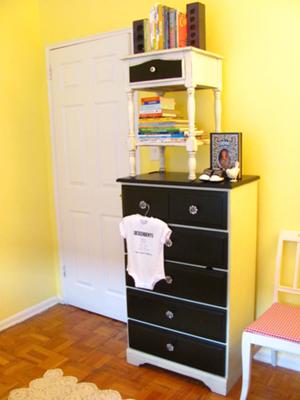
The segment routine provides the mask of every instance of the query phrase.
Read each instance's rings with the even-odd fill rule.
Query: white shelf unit
[[[163,173],[165,169],[165,147],[186,147],[188,155],[189,180],[196,180],[196,153],[199,145],[207,144],[208,140],[199,140],[195,135],[195,116],[196,108],[195,91],[199,89],[211,89],[214,93],[214,104],[215,132],[221,132],[221,102],[222,80],[222,57],[216,54],[192,47],[185,47],[131,55],[127,56],[123,58],[127,85],[129,123],[128,146],[129,154],[130,176],[136,176],[136,150],[138,146],[158,146],[160,149],[160,169]],[[165,92],[186,90],[187,96],[187,106],[189,133],[185,142],[181,143],[171,143],[165,139],[158,142],[143,142],[139,140],[136,130],[135,122],[138,115],[138,105],[135,101],[135,91],[147,91],[156,92],[162,96]]]

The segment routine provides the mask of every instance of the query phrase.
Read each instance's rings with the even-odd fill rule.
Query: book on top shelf
[[[150,11],[149,20],[148,19],[133,21],[133,33],[134,49],[140,49],[134,52],[152,51],[175,48],[178,47],[184,47],[187,45],[188,27],[186,14],[174,8],[169,7],[160,3],[157,3],[151,7]],[[144,22],[143,26],[137,25],[140,30],[134,28],[138,22]],[[141,36],[142,27],[144,30]],[[144,40],[144,45],[140,42]]]
[[[178,38],[177,47],[185,47],[187,42],[187,19],[186,14],[179,12],[178,15],[178,21],[177,26]]]

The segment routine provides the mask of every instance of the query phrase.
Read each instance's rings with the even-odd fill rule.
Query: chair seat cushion
[[[245,329],[246,332],[250,332],[272,337],[300,343],[300,307],[285,304],[275,303],[256,320]]]

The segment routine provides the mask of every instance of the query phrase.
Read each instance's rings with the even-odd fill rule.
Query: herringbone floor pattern
[[[101,389],[111,388],[119,391],[124,398],[133,398],[140,400],[208,400],[224,399],[224,397],[213,394],[201,383],[185,377],[150,366],[136,367],[127,364],[125,360],[126,338],[126,325],[119,322],[68,306],[58,305],[35,317],[5,331],[0,334],[0,400],[6,399],[7,393],[13,388],[27,386],[32,379],[39,377],[48,369],[60,367],[66,375],[73,375],[81,380],[93,382]],[[272,368],[263,364],[255,362],[253,369],[253,382],[249,400],[264,400],[268,399],[277,400],[300,400],[300,373],[296,373],[280,368]],[[232,390],[227,399],[239,399],[240,381]]]

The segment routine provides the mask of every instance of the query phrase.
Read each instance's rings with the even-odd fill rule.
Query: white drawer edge
[[[190,263],[177,261],[168,259],[164,259],[165,262],[176,264],[189,266],[199,268],[205,270],[210,270],[217,271],[221,272],[228,273],[228,269],[224,269],[213,267],[208,267],[203,265],[199,265]],[[126,255],[128,254],[126,253],[125,253]]]
[[[168,223],[168,226],[172,227],[172,226],[181,228],[185,228],[197,230],[206,231],[210,231],[222,233],[229,233],[229,231],[227,228],[226,230],[220,229],[210,228],[194,226],[190,225],[176,224],[172,223]]]

